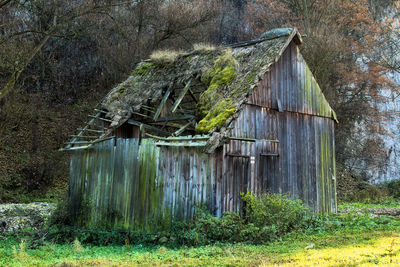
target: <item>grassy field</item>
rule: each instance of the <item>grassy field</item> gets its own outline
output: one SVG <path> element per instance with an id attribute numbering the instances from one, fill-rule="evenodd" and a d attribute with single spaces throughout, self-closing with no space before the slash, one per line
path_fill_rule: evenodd
<path id="1" fill-rule="evenodd" d="M 308 235 L 300 235 L 292 234 L 279 241 L 266 245 L 230 244 L 224 244 L 191 248 L 186 247 L 168 248 L 161 246 L 148 247 L 139 245 L 127 247 L 125 245 L 100 247 L 88 246 L 83 246 L 78 242 L 62 245 L 48 243 L 36 249 L 27 249 L 25 243 L 15 238 L 4 239 L 0 243 L 0 266 L 134 266 L 141 265 L 164 266 L 203 266 L 207 265 L 220 266 L 360 266 L 390 265 L 395 266 L 400 265 L 400 225 L 388 227 L 351 229 Z"/>
<path id="2" fill-rule="evenodd" d="M 270 196 L 262 201 L 257 198 L 252 199 L 258 204 L 263 204 L 250 212 L 246 218 L 227 214 L 218 219 L 209 214 L 204 214 L 200 211 L 194 221 L 185 223 L 183 228 L 171 228 L 171 232 L 150 234 L 141 232 L 137 236 L 131 231 L 104 230 L 96 228 L 82 228 L 60 224 L 49 224 L 46 231 L 34 232 L 28 229 L 16 235 L 0 235 L 0 266 L 139 266 L 300 266 L 400 266 L 400 217 L 374 216 L 364 208 L 398 208 L 398 202 L 388 205 L 376 205 L 351 203 L 340 206 L 342 210 L 350 208 L 348 213 L 338 215 L 332 214 L 326 216 L 304 213 L 300 203 L 277 196 Z M 261 212 L 267 210 L 273 203 L 278 209 L 265 214 Z M 270 225 L 265 223 L 269 216 L 275 216 Z M 294 222 L 296 212 L 303 215 Z M 181 244 L 196 244 L 199 246 L 189 247 Z M 241 239 L 244 243 L 231 243 Z M 218 241 L 225 241 L 230 243 L 218 243 Z M 258 228 L 254 225 L 259 221 Z M 98 247 L 92 244 L 104 245 Z M 202 246 L 198 244 L 212 244 Z M 280 220 L 279 216 L 286 218 Z M 46 235 L 47 241 L 43 239 Z M 228 233 L 228 238 L 224 233 Z"/>

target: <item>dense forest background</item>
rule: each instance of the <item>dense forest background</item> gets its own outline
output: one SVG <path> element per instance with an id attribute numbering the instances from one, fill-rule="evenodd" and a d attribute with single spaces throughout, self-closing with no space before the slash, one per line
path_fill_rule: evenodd
<path id="1" fill-rule="evenodd" d="M 149 0 L 0 0 L 0 202 L 14 201 L 19 202 L 55 198 L 66 190 L 68 182 L 68 153 L 57 151 L 87 119 L 87 115 L 112 87 L 126 78 L 138 62 L 148 57 L 152 51 L 162 49 L 189 50 L 197 43 L 221 45 L 258 38 L 262 32 L 278 27 L 297 27 L 305 36 L 301 49 L 320 86 L 337 114 L 340 123 L 336 125 L 336 150 L 339 196 L 346 197 L 346 192 L 360 189 L 363 181 L 367 181 L 373 172 L 385 163 L 388 154 L 381 139 L 386 130 L 381 125 L 387 114 L 379 108 L 385 100 L 380 91 L 389 90 L 396 93 L 398 89 L 391 78 L 394 73 L 400 73 L 399 49 L 400 37 L 398 18 L 400 11 L 400 1 L 390 0 Z"/>

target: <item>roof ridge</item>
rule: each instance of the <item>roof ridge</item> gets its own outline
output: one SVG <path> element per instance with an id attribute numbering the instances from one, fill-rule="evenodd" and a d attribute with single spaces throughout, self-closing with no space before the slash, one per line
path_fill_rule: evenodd
<path id="1" fill-rule="evenodd" d="M 237 48 L 244 47 L 252 45 L 271 40 L 279 38 L 288 36 L 292 36 L 292 38 L 297 37 L 298 39 L 297 44 L 301 44 L 303 42 L 300 34 L 297 28 L 278 28 L 271 30 L 264 33 L 257 39 L 252 40 L 248 41 L 231 44 L 221 47 L 229 48 L 227 47 L 233 48 Z"/>

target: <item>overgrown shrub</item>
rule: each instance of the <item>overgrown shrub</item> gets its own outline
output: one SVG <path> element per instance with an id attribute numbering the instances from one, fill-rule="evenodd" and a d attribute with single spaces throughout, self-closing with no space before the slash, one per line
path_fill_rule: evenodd
<path id="1" fill-rule="evenodd" d="M 397 199 L 400 199 L 400 180 L 394 180 L 389 182 L 385 184 L 384 183 L 384 188 L 386 188 L 390 196 Z"/>
<path id="2" fill-rule="evenodd" d="M 387 185 L 379 186 L 368 183 L 370 182 L 363 181 L 358 177 L 347 177 L 343 176 L 338 180 L 338 199 L 340 203 L 347 202 L 356 202 L 368 204 L 385 204 L 393 202 L 393 196 L 390 191 Z"/>
<path id="3" fill-rule="evenodd" d="M 235 213 L 225 213 L 220 219 L 214 216 L 207 210 L 203 208 L 197 210 L 196 214 L 192 221 L 186 222 L 178 222 L 173 225 L 171 233 L 173 238 L 177 243 L 189 245 L 204 245 L 219 242 L 233 242 L 242 241 L 240 238 L 240 233 L 245 227 L 243 218 L 239 215 Z"/>
<path id="4" fill-rule="evenodd" d="M 272 240 L 277 237 L 299 228 L 310 213 L 309 209 L 303 206 L 302 202 L 299 200 L 293 200 L 278 194 L 269 194 L 268 193 L 258 197 L 252 194 L 246 194 L 242 196 L 243 200 L 245 203 L 245 216 L 246 224 L 252 227 L 251 235 L 243 238 L 255 241 L 260 240 Z"/>
<path id="5" fill-rule="evenodd" d="M 293 200 L 285 196 L 277 194 L 265 194 L 259 197 L 249 193 L 242 195 L 244 210 L 242 214 L 230 212 L 225 214 L 220 218 L 215 217 L 205 207 L 198 207 L 193 219 L 189 221 L 173 221 L 169 231 L 161 231 L 150 233 L 140 230 L 118 229 L 107 229 L 103 227 L 80 227 L 74 224 L 73 219 L 69 220 L 65 208 L 69 206 L 65 202 L 56 212 L 51 221 L 51 225 L 48 231 L 47 240 L 58 243 L 72 243 L 78 239 L 82 245 L 89 244 L 99 246 L 114 245 L 127 246 L 128 249 L 130 245 L 197 246 L 219 243 L 234 243 L 241 242 L 255 244 L 260 244 L 277 240 L 290 233 L 303 234 L 310 234 L 347 229 L 357 230 L 366 228 L 371 230 L 377 227 L 389 227 L 399 225 L 400 221 L 391 220 L 385 217 L 373 218 L 367 213 L 360 215 L 353 214 L 339 215 L 335 214 L 325 215 L 313 213 L 298 200 Z"/>
<path id="6" fill-rule="evenodd" d="M 220 219 L 214 216 L 204 209 L 198 211 L 193 221 L 179 225 L 173 232 L 181 243 L 189 245 L 203 245 L 218 242 L 247 242 L 257 244 L 272 241 L 285 234 L 302 227 L 310 214 L 310 211 L 298 200 L 293 200 L 278 194 L 266 194 L 259 196 L 248 193 L 242 195 L 245 209 L 242 215 L 234 213 L 225 213 Z"/>

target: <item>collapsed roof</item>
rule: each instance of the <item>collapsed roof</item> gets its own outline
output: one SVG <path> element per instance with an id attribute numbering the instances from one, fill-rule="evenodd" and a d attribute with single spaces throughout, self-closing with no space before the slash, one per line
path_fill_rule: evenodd
<path id="1" fill-rule="evenodd" d="M 141 62 L 126 80 L 112 89 L 102 102 L 98 113 L 93 119 L 98 118 L 107 123 L 107 129 L 97 130 L 99 137 L 89 142 L 97 142 L 111 135 L 113 130 L 127 122 L 134 122 L 136 126 L 147 125 L 150 133 L 160 134 L 166 137 L 187 134 L 205 134 L 213 137 L 207 141 L 211 151 L 221 144 L 230 123 L 242 108 L 248 97 L 263 75 L 280 57 L 292 40 L 298 44 L 302 42 L 301 37 L 296 29 L 288 28 L 271 30 L 263 34 L 260 39 L 234 45 L 212 49 L 201 49 L 188 53 L 172 56 L 167 53 L 158 57 Z M 85 128 L 83 128 L 73 141 L 68 144 L 67 148 L 73 148 Z M 329 109 L 325 117 L 331 117 L 333 110 Z M 88 131 L 92 128 L 88 125 Z"/>

